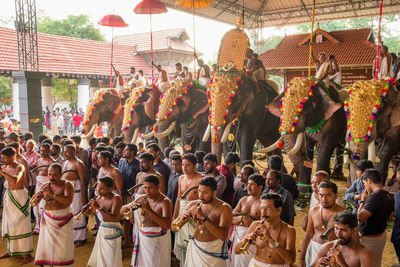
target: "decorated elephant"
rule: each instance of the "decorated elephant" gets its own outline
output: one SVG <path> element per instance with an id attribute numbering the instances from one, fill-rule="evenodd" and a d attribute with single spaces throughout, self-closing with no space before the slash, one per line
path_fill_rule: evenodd
<path id="1" fill-rule="evenodd" d="M 188 152 L 193 153 L 197 150 L 201 150 L 206 152 L 210 151 L 210 142 L 202 142 L 202 135 L 207 127 L 208 117 L 208 104 L 206 92 L 196 81 L 189 82 L 187 79 L 178 79 L 173 80 L 169 88 L 162 96 L 156 118 L 156 123 L 153 128 L 155 137 L 159 139 L 168 137 L 173 130 L 176 129 L 176 126 L 180 126 L 181 132 L 181 138 L 182 148 L 184 153 Z"/>
<path id="2" fill-rule="evenodd" d="M 278 131 L 279 123 L 279 119 L 266 110 L 265 106 L 275 98 L 277 94 L 275 90 L 264 81 L 256 81 L 245 74 L 244 69 L 249 51 L 249 40 L 239 23 L 238 28 L 228 31 L 222 39 L 217 63 L 219 70 L 214 76 L 211 82 L 208 90 L 209 106 L 209 126 L 204 136 L 203 141 L 207 140 L 211 135 L 212 143 L 212 152 L 217 154 L 219 162 L 223 151 L 223 145 L 228 140 L 233 143 L 237 143 L 239 147 L 241 161 L 251 160 L 254 146 L 256 139 L 260 140 L 261 144 L 268 146 L 275 142 L 279 137 Z"/>
<path id="3" fill-rule="evenodd" d="M 299 181 L 305 185 L 309 185 L 311 176 L 314 147 L 316 144 L 318 153 L 316 170 L 323 170 L 330 173 L 330 159 L 336 147 L 341 148 L 337 155 L 338 159 L 334 170 L 335 176 L 343 176 L 342 169 L 343 155 L 342 151 L 345 145 L 346 123 L 346 118 L 342 103 L 339 99 L 338 93 L 333 87 L 326 84 L 313 78 L 293 79 L 288 85 L 287 89 L 272 102 L 268 107 L 269 111 L 280 117 L 280 122 L 279 131 L 281 137 L 277 143 L 261 151 L 262 152 L 267 152 L 279 147 L 285 150 L 293 164 L 299 168 Z"/>
<path id="4" fill-rule="evenodd" d="M 151 127 L 151 130 L 155 122 L 155 118 L 159 104 L 161 92 L 159 90 L 155 85 L 151 87 L 145 87 L 134 89 L 131 93 L 125 104 L 124 115 L 122 125 L 122 131 L 124 138 L 126 142 L 136 143 L 139 133 L 144 134 L 147 127 Z M 141 137 L 145 139 L 152 136 L 152 134 L 146 135 L 146 134 Z"/>
<path id="5" fill-rule="evenodd" d="M 383 178 L 382 183 L 385 183 L 388 173 L 388 166 L 391 159 L 400 149 L 400 95 L 398 87 L 394 82 L 394 78 L 390 80 L 362 81 L 354 83 L 349 89 L 349 98 L 345 102 L 345 108 L 348 126 L 347 138 L 351 161 L 351 177 L 348 182 L 353 182 L 356 177 L 354 165 L 359 160 L 368 158 L 374 162 L 377 154 L 375 167 L 381 174 Z"/>
<path id="6" fill-rule="evenodd" d="M 120 98 L 115 90 L 116 89 L 105 88 L 97 90 L 89 101 L 85 115 L 83 121 L 83 128 L 82 132 L 83 134 L 82 138 L 88 138 L 92 136 L 97 125 L 101 122 L 111 122 L 111 126 L 109 127 L 112 131 L 108 136 L 117 136 L 121 134 L 121 128 L 123 116 L 123 99 Z"/>

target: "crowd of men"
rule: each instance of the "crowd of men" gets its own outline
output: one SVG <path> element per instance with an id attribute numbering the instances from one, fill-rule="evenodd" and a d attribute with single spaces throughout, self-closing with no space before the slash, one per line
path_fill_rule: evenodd
<path id="1" fill-rule="evenodd" d="M 131 266 L 171 266 L 172 256 L 183 266 L 288 266 L 298 262 L 298 266 L 381 266 L 382 254 L 386 239 L 386 227 L 393 210 L 393 196 L 383 189 L 379 172 L 373 169 L 372 161 L 362 160 L 356 164 L 358 178 L 346 192 L 345 199 L 354 203 L 354 211 L 346 211 L 336 185 L 325 171 L 315 172 L 312 178 L 312 193 L 309 212 L 303 224 L 305 235 L 300 252 L 295 247 L 296 231 L 293 226 L 295 215 L 294 200 L 299 197 L 295 179 L 286 173 L 280 156 L 269 156 L 268 167 L 261 175 L 252 161 L 241 162 L 238 176 L 235 171 L 240 160 L 236 153 L 226 153 L 223 164 L 217 165 L 217 155 L 200 151 L 181 155 L 178 151 L 170 147 L 162 151 L 156 142 L 150 142 L 147 146 L 124 143 L 121 136 L 111 140 L 107 137 L 90 138 L 88 150 L 81 147 L 81 138 L 77 135 L 69 137 L 56 135 L 52 138 L 44 134 L 39 135 L 37 145 L 31 133 L 22 135 L 13 132 L 6 136 L 0 134 L 1 176 L 3 182 L 3 203 L 2 236 L 7 239 L 7 250 L 0 258 L 12 256 L 22 256 L 21 264 L 33 261 L 38 265 L 72 265 L 74 261 L 74 247 L 85 246 L 87 239 L 88 214 L 93 214 L 95 219 L 96 240 L 87 266 L 122 266 L 122 248 L 133 247 Z M 396 252 L 400 257 L 400 193 L 396 193 L 395 198 L 397 215 L 392 237 Z M 33 248 L 32 234 L 39 234 L 36 253 L 32 256 Z M 400 179 L 399 167 L 396 179 Z M 36 225 L 32 231 L 32 221 Z"/>

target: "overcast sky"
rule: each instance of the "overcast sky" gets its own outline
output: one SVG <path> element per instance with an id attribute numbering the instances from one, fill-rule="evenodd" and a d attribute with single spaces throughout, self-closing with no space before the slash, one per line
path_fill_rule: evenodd
<path id="1" fill-rule="evenodd" d="M 54 0 L 36 0 L 37 9 L 38 15 L 43 15 L 51 17 L 55 19 L 62 19 L 71 14 L 76 15 L 84 14 L 89 15 L 91 20 L 96 26 L 105 36 L 107 40 L 111 40 L 111 29 L 107 27 L 98 26 L 97 21 L 107 14 L 112 14 L 115 7 L 115 14 L 122 16 L 125 21 L 130 25 L 126 28 L 115 28 L 115 35 L 120 35 L 150 31 L 150 23 L 148 15 L 139 15 L 133 13 L 133 9 L 141 0 L 111 0 L 107 1 L 101 0 L 70 0 L 66 1 Z M 217 53 L 221 39 L 224 33 L 233 27 L 233 23 L 230 25 L 198 17 L 196 17 L 196 48 L 204 54 L 205 61 L 212 60 Z M 170 9 L 167 13 L 152 16 L 153 20 L 153 30 L 161 30 L 184 27 L 190 36 L 189 44 L 193 46 L 193 16 L 189 14 Z M 2 4 L 0 11 L 0 17 L 7 18 L 15 15 L 15 0 L 1 0 Z M 264 36 L 275 34 L 284 34 L 284 30 L 266 29 L 264 32 Z"/>

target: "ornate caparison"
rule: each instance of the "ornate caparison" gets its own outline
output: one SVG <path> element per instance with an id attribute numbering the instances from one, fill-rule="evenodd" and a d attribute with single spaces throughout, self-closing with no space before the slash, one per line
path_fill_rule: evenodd
<path id="1" fill-rule="evenodd" d="M 312 95 L 316 84 L 316 80 L 311 77 L 307 78 L 295 79 L 289 82 L 288 86 L 284 92 L 284 96 L 280 100 L 280 108 L 281 114 L 279 131 L 281 135 L 293 133 L 296 128 L 298 120 L 301 114 L 305 104 Z"/>
<path id="2" fill-rule="evenodd" d="M 379 109 L 383 99 L 386 95 L 389 88 L 394 79 L 386 81 L 382 79 L 383 80 L 363 81 L 358 81 L 349 87 L 349 98 L 345 101 L 344 108 L 346 113 L 347 125 L 349 132 L 348 139 L 353 142 L 360 143 L 366 142 L 370 139 L 375 122 L 375 116 Z"/>
<path id="3" fill-rule="evenodd" d="M 179 78 L 172 81 L 170 86 L 168 90 L 164 94 L 160 96 L 160 104 L 156 116 L 156 121 L 164 121 L 168 119 L 176 105 L 183 95 L 187 94 L 190 87 L 192 87 L 192 83 L 187 81 L 186 79 L 181 79 Z"/>
<path id="4" fill-rule="evenodd" d="M 128 99 L 126 100 L 124 108 L 124 114 L 121 131 L 125 131 L 128 129 L 132 122 L 132 118 L 136 104 L 141 101 L 141 98 L 144 92 L 149 91 L 153 88 L 150 87 L 144 87 L 140 88 L 136 88 L 132 90 L 130 94 Z"/>
<path id="5" fill-rule="evenodd" d="M 118 94 L 115 89 L 111 88 L 101 88 L 96 91 L 91 98 L 88 103 L 86 112 L 83 120 L 83 124 L 86 125 L 88 124 L 90 120 L 93 115 L 93 113 L 96 109 L 97 105 L 103 102 L 106 95 L 112 95 L 110 94 L 118 95 Z"/>

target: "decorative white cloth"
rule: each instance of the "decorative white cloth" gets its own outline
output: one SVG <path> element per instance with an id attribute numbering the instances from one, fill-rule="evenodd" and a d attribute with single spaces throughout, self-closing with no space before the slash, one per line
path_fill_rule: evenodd
<path id="1" fill-rule="evenodd" d="M 184 225 L 179 231 L 175 233 L 175 238 L 174 253 L 177 259 L 181 262 L 181 267 L 185 261 L 186 253 L 189 240 L 189 236 L 193 235 L 195 230 L 195 226 L 192 220 L 188 220 L 190 221 Z M 191 201 L 190 201 L 182 199 L 179 200 L 180 204 L 179 214 L 183 212 L 187 206 Z"/>
<path id="2" fill-rule="evenodd" d="M 81 182 L 78 178 L 78 180 L 70 181 L 68 182 L 71 182 L 74 188 L 74 195 L 73 200 L 70 206 L 75 217 L 79 212 L 80 212 L 83 206 L 82 201 Z M 85 241 L 87 238 L 87 233 L 86 220 L 84 216 L 83 217 L 82 215 L 78 221 L 74 220 L 73 219 L 74 227 L 74 242 L 81 241 Z"/>
<path id="3" fill-rule="evenodd" d="M 141 216 L 142 210 L 140 207 L 133 212 L 134 218 L 134 222 L 132 232 L 132 239 L 134 244 L 137 237 L 138 237 L 139 231 L 139 227 L 141 226 L 143 219 L 142 214 Z M 134 200 L 135 200 L 146 194 L 135 194 L 134 196 Z"/>
<path id="4" fill-rule="evenodd" d="M 312 265 L 316 259 L 318 253 L 323 244 L 318 243 L 312 240 L 311 239 L 307 249 L 305 258 L 306 266 L 308 267 Z"/>
<path id="5" fill-rule="evenodd" d="M 171 234 L 169 229 L 167 230 L 161 227 L 139 227 L 139 234 L 135 243 L 132 256 L 131 265 L 136 267 L 146 267 L 150 266 L 155 267 L 166 267 L 170 266 L 171 262 Z"/>
<path id="6" fill-rule="evenodd" d="M 332 75 L 328 75 L 328 80 L 331 80 L 337 84 L 340 85 L 342 84 L 342 75 L 341 71 L 340 71 L 336 72 L 336 73 Z"/>
<path id="7" fill-rule="evenodd" d="M 196 240 L 191 236 L 190 239 L 187 250 L 185 265 L 187 267 L 226 267 L 228 255 L 227 254 L 227 242 L 221 241 L 219 238 L 213 241 L 203 242 Z"/>
<path id="8" fill-rule="evenodd" d="M 378 79 L 389 79 L 394 76 L 392 69 L 392 66 L 388 67 L 388 64 L 387 57 L 383 57 L 378 74 Z"/>
<path id="9" fill-rule="evenodd" d="M 253 257 L 255 253 L 255 246 L 251 245 L 249 250 L 249 254 L 246 255 L 242 254 L 235 254 L 235 248 L 238 243 L 243 239 L 248 229 L 247 227 L 241 226 L 233 225 L 231 229 L 231 234 L 229 238 L 229 239 L 232 243 L 232 245 L 229 251 L 229 259 L 227 262 L 227 267 L 237 267 L 248 266 Z"/>
<path id="10" fill-rule="evenodd" d="M 287 264 L 282 264 L 284 265 L 278 264 L 269 264 L 258 261 L 253 258 L 249 264 L 248 267 L 289 267 L 289 265 Z"/>
<path id="11" fill-rule="evenodd" d="M 7 246 L 9 256 L 24 255 L 29 254 L 33 252 L 33 245 L 30 210 L 31 208 L 29 201 L 28 191 L 25 189 L 20 189 L 18 190 L 7 190 L 4 195 L 3 205 L 2 230 L 2 237 L 7 239 Z"/>
<path id="12" fill-rule="evenodd" d="M 96 240 L 89 260 L 87 266 L 94 267 L 117 267 L 122 266 L 122 260 L 121 237 L 123 231 L 119 222 L 102 222 L 97 233 Z"/>
<path id="13" fill-rule="evenodd" d="M 160 82 L 158 83 L 158 87 L 162 93 L 166 92 L 168 89 L 170 84 L 169 80 L 168 82 Z"/>
<path id="14" fill-rule="evenodd" d="M 375 261 L 374 267 L 379 267 L 381 266 L 382 256 L 386 241 L 386 230 L 382 235 L 377 237 L 361 236 L 360 241 L 361 245 L 363 245 L 366 249 L 370 251 Z"/>
<path id="15" fill-rule="evenodd" d="M 40 223 L 42 219 L 42 214 L 44 209 L 45 203 L 46 202 L 42 199 L 33 209 L 34 214 L 36 219 L 36 223 L 35 225 L 34 232 L 39 233 L 40 231 Z M 40 175 L 36 176 L 36 182 L 35 193 L 37 193 L 40 189 L 42 185 L 48 182 L 49 182 L 48 176 L 45 176 Z"/>
<path id="16" fill-rule="evenodd" d="M 59 210 L 44 210 L 41 225 L 41 230 L 39 236 L 34 264 L 39 265 L 73 266 L 74 262 L 74 253 L 73 230 L 73 224 L 72 220 L 73 216 L 71 208 L 69 206 L 68 208 Z"/>
<path id="17" fill-rule="evenodd" d="M 210 78 L 204 77 L 200 77 L 202 78 L 198 78 L 200 79 L 198 80 L 201 86 L 202 85 L 203 87 L 207 87 L 209 86 Z"/>

